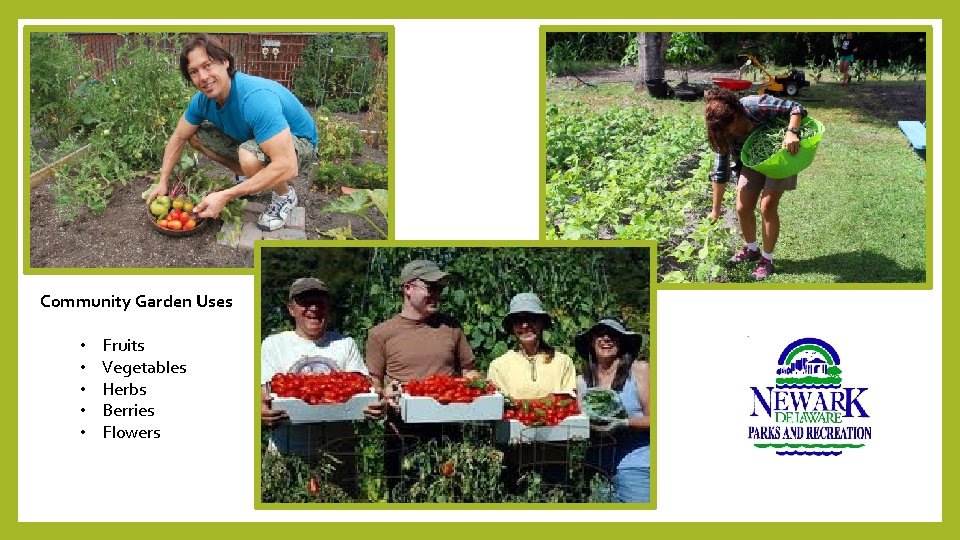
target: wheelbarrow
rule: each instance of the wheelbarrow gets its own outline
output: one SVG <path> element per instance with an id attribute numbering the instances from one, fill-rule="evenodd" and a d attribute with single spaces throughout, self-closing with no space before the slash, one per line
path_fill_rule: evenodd
<path id="1" fill-rule="evenodd" d="M 749 80 L 725 78 L 713 78 L 712 80 L 718 87 L 734 91 L 741 91 L 749 89 L 752 84 Z"/>

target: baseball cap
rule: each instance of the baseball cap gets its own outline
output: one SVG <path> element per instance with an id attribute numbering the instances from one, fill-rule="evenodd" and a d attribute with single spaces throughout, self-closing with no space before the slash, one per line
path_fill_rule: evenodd
<path id="1" fill-rule="evenodd" d="M 428 282 L 433 282 L 438 281 L 448 276 L 449 274 L 441 270 L 435 262 L 427 260 L 414 260 L 404 266 L 400 274 L 400 283 L 406 283 L 418 279 Z"/>
<path id="2" fill-rule="evenodd" d="M 329 289 L 326 284 L 317 278 L 309 277 L 301 278 L 294 281 L 290 288 L 288 298 L 291 299 L 295 296 L 310 291 L 318 291 L 329 294 Z"/>

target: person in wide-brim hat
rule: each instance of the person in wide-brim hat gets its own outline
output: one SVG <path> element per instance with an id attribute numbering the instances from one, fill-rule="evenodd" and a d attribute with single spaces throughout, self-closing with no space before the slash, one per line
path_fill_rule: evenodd
<path id="1" fill-rule="evenodd" d="M 649 439 L 650 421 L 650 373 L 648 360 L 639 356 L 641 341 L 641 335 L 627 330 L 619 320 L 612 318 L 602 318 L 589 329 L 575 337 L 576 350 L 584 360 L 582 373 L 577 382 L 578 394 L 581 398 L 594 390 L 614 392 L 622 407 L 623 417 L 605 418 L 591 418 L 591 429 L 610 433 L 616 440 L 616 453 L 612 478 L 616 500 L 623 502 L 648 502 L 650 479 Z"/>
<path id="2" fill-rule="evenodd" d="M 576 374 L 572 359 L 564 353 L 557 351 L 543 339 L 543 331 L 552 326 L 552 318 L 544 308 L 539 297 L 533 293 L 519 293 L 511 299 L 509 311 L 502 322 L 505 333 L 515 336 L 517 346 L 491 362 L 487 376 L 505 395 L 518 399 L 531 399 L 543 397 L 555 393 L 573 393 L 576 383 Z"/>
<path id="3" fill-rule="evenodd" d="M 589 358 L 590 350 L 592 346 L 592 338 L 600 331 L 614 332 L 618 339 L 624 352 L 628 353 L 635 357 L 639 351 L 641 342 L 641 335 L 635 332 L 628 331 L 625 327 L 619 320 L 612 318 L 602 318 L 593 326 L 589 329 L 577 335 L 575 339 L 575 347 L 578 354 L 584 358 Z"/>

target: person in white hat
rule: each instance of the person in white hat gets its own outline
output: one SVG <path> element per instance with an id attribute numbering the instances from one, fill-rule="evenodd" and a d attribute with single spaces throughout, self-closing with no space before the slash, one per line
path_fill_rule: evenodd
<path id="1" fill-rule="evenodd" d="M 544 309 L 538 296 L 532 293 L 519 293 L 512 298 L 509 312 L 503 320 L 504 331 L 516 337 L 517 346 L 491 362 L 488 371 L 488 378 L 507 396 L 518 399 L 534 399 L 557 393 L 573 393 L 576 385 L 576 371 L 572 360 L 568 355 L 556 350 L 543 339 L 543 331 L 552 326 L 552 318 Z"/>

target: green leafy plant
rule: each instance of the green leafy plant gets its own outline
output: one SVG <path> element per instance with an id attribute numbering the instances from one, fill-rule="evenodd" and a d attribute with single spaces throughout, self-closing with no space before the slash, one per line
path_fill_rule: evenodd
<path id="1" fill-rule="evenodd" d="M 704 41 L 702 32 L 675 32 L 671 34 L 665 60 L 669 63 L 674 64 L 679 68 L 682 82 L 687 83 L 691 64 L 704 62 L 708 60 L 712 50 Z"/>
<path id="2" fill-rule="evenodd" d="M 339 164 L 321 162 L 317 169 L 317 184 L 322 187 L 328 187 L 347 186 L 360 188 L 381 189 L 388 187 L 388 173 L 385 167 L 372 162 L 365 162 L 358 167 L 348 162 Z"/>
<path id="3" fill-rule="evenodd" d="M 815 59 L 808 59 L 806 63 L 806 71 L 816 83 L 820 82 L 826 68 L 824 64 L 824 59 L 821 55 L 819 64 Z"/>
<path id="4" fill-rule="evenodd" d="M 341 197 L 328 204 L 323 210 L 327 212 L 335 212 L 355 215 L 365 219 L 385 240 L 388 236 L 386 232 L 367 216 L 367 211 L 375 206 L 385 218 L 388 214 L 388 196 L 386 190 L 378 189 L 373 190 L 363 189 Z M 335 229 L 330 231 L 320 232 L 326 236 L 341 238 L 337 235 L 350 232 L 349 228 L 345 231 Z M 349 239 L 345 235 L 342 239 Z"/>
<path id="5" fill-rule="evenodd" d="M 130 171 L 123 162 L 108 153 L 97 153 L 87 156 L 75 168 L 60 168 L 54 173 L 56 181 L 51 185 L 51 190 L 55 212 L 64 220 L 70 221 L 76 218 L 81 210 L 85 207 L 95 214 L 99 214 L 105 211 L 115 184 L 125 185 L 130 175 Z"/>
<path id="6" fill-rule="evenodd" d="M 158 44 L 164 40 L 177 40 L 176 35 L 150 34 L 134 34 L 117 50 L 116 69 L 103 78 L 105 82 L 92 90 L 89 99 L 85 101 L 87 120 L 97 123 L 90 137 L 94 150 L 110 148 L 115 155 L 134 169 L 156 167 L 161 160 L 164 147 L 193 92 L 180 75 L 178 59 L 175 55 L 162 49 Z"/>
<path id="7" fill-rule="evenodd" d="M 597 387 L 588 389 L 584 394 L 582 402 L 584 412 L 588 414 L 592 420 L 608 420 L 611 418 L 622 418 L 626 416 L 625 410 L 617 392 L 607 389 Z"/>
<path id="8" fill-rule="evenodd" d="M 336 116 L 328 109 L 324 107 L 320 107 L 315 111 L 314 116 L 318 131 L 318 143 L 317 148 L 318 156 L 321 162 L 339 162 L 361 154 L 364 143 L 364 139 L 359 129 L 354 123 Z"/>
<path id="9" fill-rule="evenodd" d="M 97 62 L 86 57 L 86 50 L 63 33 L 32 32 L 30 37 L 30 114 L 35 126 L 41 129 L 50 131 L 53 137 L 58 139 L 66 136 L 72 131 L 80 127 L 83 113 L 83 103 L 75 92 L 80 85 L 90 82 Z"/>
<path id="10" fill-rule="evenodd" d="M 444 438 L 444 440 L 430 439 L 402 459 L 402 471 L 406 480 L 395 488 L 392 499 L 397 502 L 430 502 L 445 503 L 498 502 L 502 497 L 503 486 L 501 481 L 503 457 L 503 452 L 488 443 L 470 439 L 454 442 Z"/>
<path id="11" fill-rule="evenodd" d="M 302 52 L 301 63 L 292 73 L 293 85 L 293 92 L 302 102 L 314 105 L 324 105 L 332 111 L 356 113 L 360 111 L 360 106 L 368 97 L 373 82 L 375 65 L 371 58 L 371 43 L 367 34 L 351 33 L 327 33 L 318 34 L 312 37 Z M 381 47 L 387 40 L 380 38 L 375 38 Z"/>
<path id="12" fill-rule="evenodd" d="M 310 465 L 307 460 L 299 456 L 280 453 L 269 448 L 268 440 L 269 434 L 265 429 L 261 437 L 261 472 L 260 477 L 261 501 L 267 503 L 349 502 L 353 502 L 348 494 L 341 488 L 327 479 L 331 474 L 341 462 L 333 456 L 324 452 L 318 452 L 315 465 Z"/>
<path id="13" fill-rule="evenodd" d="M 365 138 L 372 147 L 387 150 L 389 129 L 389 121 L 388 64 L 386 59 L 381 59 L 376 65 L 372 90 L 368 100 L 368 111 L 363 119 L 361 126 L 366 129 L 368 134 Z"/>
<path id="14" fill-rule="evenodd" d="M 547 141 L 546 164 L 547 238 L 554 239 L 611 238 L 656 240 L 660 245 L 661 268 L 672 274 L 671 280 L 723 280 L 723 245 L 731 241 L 728 229 L 698 224 L 693 208 L 700 205 L 706 213 L 707 201 L 701 202 L 709 185 L 707 177 L 713 156 L 704 145 L 706 135 L 702 111 L 686 107 L 677 113 L 656 115 L 647 107 L 618 107 L 599 112 L 590 111 L 577 101 L 562 105 L 551 103 L 546 110 Z"/>
<path id="15" fill-rule="evenodd" d="M 358 471 L 360 497 L 362 501 L 373 502 L 387 501 L 387 485 L 385 479 L 385 421 L 374 421 L 354 422 L 355 432 L 357 436 Z"/>

